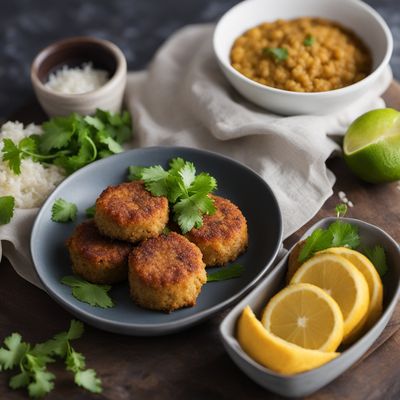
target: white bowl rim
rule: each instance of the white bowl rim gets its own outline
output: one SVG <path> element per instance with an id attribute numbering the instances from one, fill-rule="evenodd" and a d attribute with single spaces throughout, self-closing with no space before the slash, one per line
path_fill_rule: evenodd
<path id="1" fill-rule="evenodd" d="M 219 20 L 215 28 L 213 36 L 213 47 L 214 53 L 220 63 L 234 75 L 248 84 L 256 88 L 274 93 L 278 93 L 295 97 L 333 97 L 341 94 L 345 94 L 363 86 L 376 79 L 387 65 L 389 63 L 393 50 L 393 36 L 386 22 L 374 8 L 360 0 L 331 0 L 336 2 L 351 3 L 358 5 L 362 9 L 374 18 L 384 32 L 387 44 L 385 54 L 379 65 L 367 76 L 361 80 L 345 87 L 327 91 L 313 92 L 298 92 L 280 89 L 258 83 L 242 74 L 238 71 L 228 62 L 221 56 L 217 49 L 216 38 L 221 28 L 221 23 L 230 17 L 230 14 L 245 3 L 251 3 L 259 0 L 245 0 L 230 8 Z"/>

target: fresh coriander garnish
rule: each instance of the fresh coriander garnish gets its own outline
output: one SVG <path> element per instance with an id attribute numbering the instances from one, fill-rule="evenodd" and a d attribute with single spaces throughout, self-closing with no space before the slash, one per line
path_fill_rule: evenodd
<path id="1" fill-rule="evenodd" d="M 302 263 L 308 259 L 317 252 L 332 247 L 348 247 L 354 249 L 360 245 L 360 239 L 357 227 L 338 219 L 326 229 L 318 228 L 306 239 L 298 257 L 298 261 Z M 338 218 L 346 213 L 348 207 L 344 204 L 340 204 L 335 207 L 335 211 Z"/>
<path id="2" fill-rule="evenodd" d="M 15 200 L 13 196 L 1 196 L 0 199 L 0 225 L 8 224 L 13 216 L 14 212 L 15 204 Z"/>
<path id="3" fill-rule="evenodd" d="M 93 218 L 95 215 L 95 204 L 91 206 L 86 209 L 85 212 L 87 218 Z"/>
<path id="4" fill-rule="evenodd" d="M 314 37 L 311 35 L 307 35 L 303 42 L 304 46 L 309 47 L 313 45 L 315 41 L 315 37 Z"/>
<path id="5" fill-rule="evenodd" d="M 383 247 L 379 245 L 377 245 L 373 247 L 363 247 L 362 251 L 372 263 L 375 267 L 380 277 L 382 277 L 386 274 L 388 270 L 388 266 L 387 264 L 385 251 Z"/>
<path id="6" fill-rule="evenodd" d="M 264 47 L 263 52 L 264 55 L 272 57 L 276 62 L 280 62 L 285 61 L 288 57 L 288 50 L 285 48 L 265 48 Z"/>
<path id="7" fill-rule="evenodd" d="M 341 203 L 337 205 L 336 205 L 335 209 L 336 213 L 336 217 L 338 218 L 343 217 L 346 215 L 348 208 L 346 204 L 342 203 Z"/>
<path id="8" fill-rule="evenodd" d="M 306 240 L 300 252 L 298 260 L 301 264 L 302 263 L 311 257 L 315 253 L 324 249 L 331 247 L 332 241 L 332 233 L 328 230 L 323 229 L 319 228 L 314 230 L 310 236 Z"/>
<path id="9" fill-rule="evenodd" d="M 85 369 L 85 357 L 80 353 L 76 352 L 71 345 L 71 341 L 79 338 L 83 335 L 84 328 L 83 324 L 77 320 L 72 320 L 68 331 L 56 334 L 53 338 L 45 342 L 34 345 L 22 341 L 22 336 L 18 333 L 14 333 L 4 339 L 4 347 L 0 348 L 0 371 L 5 370 L 19 369 L 19 373 L 11 377 L 9 384 L 12 389 L 16 389 L 27 387 L 29 396 L 33 398 L 38 398 L 43 396 L 50 392 L 54 387 L 55 375 L 47 370 L 47 364 L 55 362 L 55 356 L 65 360 L 66 369 L 74 373 L 74 380 L 76 384 L 94 393 L 99 393 L 102 391 L 100 379 L 96 376 L 96 372 L 92 369 Z"/>
<path id="10" fill-rule="evenodd" d="M 59 197 L 54 203 L 51 210 L 52 214 L 51 221 L 64 223 L 67 222 L 76 220 L 77 210 L 77 206 L 73 203 L 67 201 Z"/>
<path id="11" fill-rule="evenodd" d="M 238 264 L 234 264 L 232 265 L 224 268 L 218 271 L 212 273 L 208 273 L 207 276 L 207 282 L 213 282 L 226 280 L 240 277 L 243 273 L 245 269 L 242 265 Z"/>
<path id="12" fill-rule="evenodd" d="M 183 233 L 186 233 L 195 227 L 200 228 L 203 222 L 203 215 L 207 214 L 212 215 L 215 211 L 215 207 L 213 201 L 209 196 L 217 187 L 217 182 L 213 177 L 206 173 L 201 173 L 196 176 L 196 170 L 193 163 L 186 161 L 181 158 L 175 158 L 170 161 L 168 172 L 160 166 L 143 167 L 133 166 L 129 167 L 129 180 L 143 180 L 146 188 L 149 191 L 155 196 L 166 196 L 168 199 L 173 209 L 174 219 L 180 227 Z"/>
<path id="13" fill-rule="evenodd" d="M 10 169 L 18 176 L 21 172 L 21 163 L 22 159 L 29 157 L 38 162 L 52 163 L 61 167 L 69 174 L 93 161 L 122 151 L 122 144 L 131 138 L 131 122 L 129 113 L 125 112 L 121 114 L 109 112 L 97 109 L 94 116 L 83 117 L 75 113 L 65 117 L 54 117 L 42 125 L 43 135 L 32 135 L 23 139 L 17 144 L 10 139 L 3 139 L 3 160 L 7 162 Z"/>
<path id="14" fill-rule="evenodd" d="M 114 307 L 114 303 L 108 293 L 112 287 L 109 285 L 99 285 L 91 283 L 79 277 L 70 275 L 72 276 L 66 276 L 61 279 L 61 283 L 71 287 L 73 296 L 80 301 L 90 304 L 91 306 L 95 306 L 103 308 L 109 308 Z"/>

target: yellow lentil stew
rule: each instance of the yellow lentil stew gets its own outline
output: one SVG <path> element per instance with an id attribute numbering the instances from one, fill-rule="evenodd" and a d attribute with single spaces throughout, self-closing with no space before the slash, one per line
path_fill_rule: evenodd
<path id="1" fill-rule="evenodd" d="M 288 20 L 279 20 L 261 24 L 247 31 L 235 40 L 230 56 L 232 66 L 238 71 L 250 79 L 265 85 L 286 90 L 300 92 L 317 92 L 333 90 L 350 85 L 366 77 L 372 71 L 372 59 L 369 50 L 359 37 L 355 33 L 335 22 L 319 18 L 303 17 L 298 19 Z"/>

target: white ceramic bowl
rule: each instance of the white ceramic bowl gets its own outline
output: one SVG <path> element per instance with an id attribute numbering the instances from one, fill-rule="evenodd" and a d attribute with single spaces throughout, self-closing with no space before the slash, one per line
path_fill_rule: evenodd
<path id="1" fill-rule="evenodd" d="M 359 0 L 246 0 L 230 9 L 219 21 L 214 32 L 213 45 L 216 56 L 224 74 L 234 87 L 245 97 L 252 102 L 264 108 L 277 113 L 286 115 L 305 114 L 328 114 L 344 108 L 363 96 L 372 87 L 385 71 L 390 59 L 393 48 L 393 39 L 387 24 L 373 8 Z M 265 21 L 273 21 L 277 19 L 291 19 L 305 16 L 320 17 L 336 21 L 354 31 L 366 44 L 372 53 L 373 61 L 373 72 L 362 80 L 344 88 L 323 92 L 304 93 L 287 91 L 266 86 L 258 83 L 246 77 L 233 68 L 230 63 L 230 52 L 235 39 L 249 29 Z"/>

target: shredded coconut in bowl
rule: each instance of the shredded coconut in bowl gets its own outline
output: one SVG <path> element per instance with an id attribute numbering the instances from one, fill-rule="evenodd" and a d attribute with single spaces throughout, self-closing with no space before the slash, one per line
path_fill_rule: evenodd
<path id="1" fill-rule="evenodd" d="M 51 73 L 48 80 L 45 85 L 47 87 L 56 92 L 67 94 L 77 94 L 89 92 L 97 89 L 103 86 L 108 80 L 108 72 L 104 70 L 94 69 L 91 63 L 84 63 L 81 68 L 77 67 L 71 68 L 65 65 L 54 73 Z"/>
<path id="2" fill-rule="evenodd" d="M 9 168 L 8 164 L 2 160 L 2 156 L 3 138 L 11 138 L 16 144 L 23 138 L 32 134 L 42 134 L 41 127 L 32 123 L 24 128 L 23 124 L 18 122 L 7 122 L 0 128 L 0 196 L 13 196 L 15 199 L 15 204 L 17 208 L 30 208 L 39 207 L 56 187 L 65 177 L 62 170 L 58 167 L 53 165 L 45 165 L 27 158 L 21 161 L 21 174 L 17 175 Z"/>

